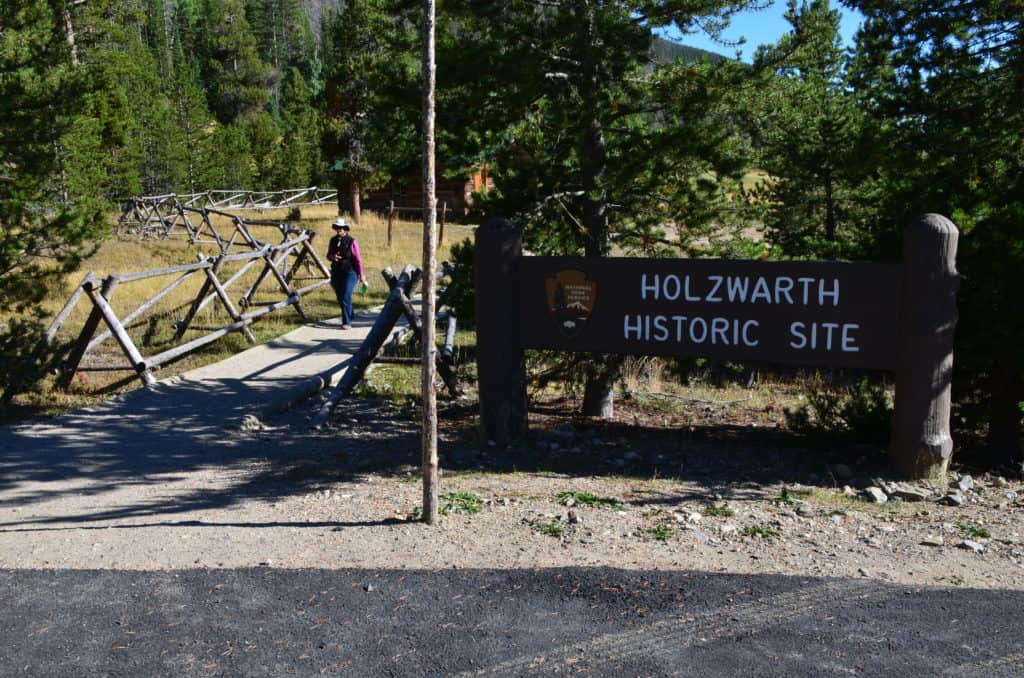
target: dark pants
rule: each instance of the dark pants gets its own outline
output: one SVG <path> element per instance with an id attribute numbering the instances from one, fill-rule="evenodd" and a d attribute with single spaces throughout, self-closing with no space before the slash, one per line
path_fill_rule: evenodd
<path id="1" fill-rule="evenodd" d="M 354 317 L 352 298 L 353 292 L 358 281 L 358 276 L 353 270 L 345 274 L 332 278 L 332 286 L 336 294 L 337 299 L 342 312 L 342 320 L 343 324 L 352 324 Z"/>

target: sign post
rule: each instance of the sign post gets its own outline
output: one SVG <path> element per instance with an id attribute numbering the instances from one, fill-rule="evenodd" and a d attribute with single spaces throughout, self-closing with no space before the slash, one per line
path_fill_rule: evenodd
<path id="1" fill-rule="evenodd" d="M 527 430 L 523 348 L 643 355 L 692 356 L 803 365 L 891 370 L 896 373 L 896 408 L 890 453 L 892 467 L 912 477 L 933 478 L 946 474 L 952 447 L 949 435 L 949 399 L 957 277 L 955 269 L 956 227 L 946 218 L 929 214 L 906 229 L 904 262 L 738 261 L 731 260 L 553 257 L 521 256 L 521 231 L 507 221 L 493 220 L 478 228 L 475 262 L 481 425 L 487 439 L 502 443 L 522 436 Z"/>
<path id="2" fill-rule="evenodd" d="M 903 243 L 904 279 L 900 336 L 901 361 L 896 374 L 895 409 L 890 447 L 890 463 L 895 470 L 916 478 L 941 479 L 947 472 L 952 452 L 950 426 L 951 384 L 955 325 L 957 321 L 956 298 L 959 282 L 955 262 L 958 240 L 958 229 L 949 219 L 936 214 L 928 214 L 917 220 L 905 230 Z"/>
<path id="3" fill-rule="evenodd" d="M 523 260 L 521 230 L 507 220 L 492 219 L 479 226 L 476 232 L 474 275 L 478 346 L 477 356 L 479 397 L 482 433 L 486 440 L 504 444 L 522 437 L 527 431 L 527 409 L 525 359 L 519 332 L 519 288 L 518 267 Z"/>

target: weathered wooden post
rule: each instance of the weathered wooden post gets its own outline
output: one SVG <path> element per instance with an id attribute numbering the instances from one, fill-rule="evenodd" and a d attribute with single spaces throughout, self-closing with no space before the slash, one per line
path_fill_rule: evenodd
<path id="1" fill-rule="evenodd" d="M 477 353 L 481 430 L 487 440 L 503 444 L 522 437 L 527 431 L 526 379 L 524 353 L 520 343 L 518 322 L 519 296 L 518 264 L 522 251 L 522 234 L 518 227 L 505 219 L 492 219 L 482 224 L 476 231 L 474 267 L 478 348 Z"/>
<path id="2" fill-rule="evenodd" d="M 393 238 L 393 230 L 395 211 L 394 199 L 389 202 L 387 229 L 387 246 L 390 250 L 392 246 Z"/>
<path id="3" fill-rule="evenodd" d="M 443 245 L 446 221 L 447 205 L 446 201 L 442 201 L 440 210 L 441 216 L 439 227 L 439 232 L 437 244 L 438 250 Z"/>
<path id="4" fill-rule="evenodd" d="M 895 408 L 889 461 L 894 470 L 914 478 L 942 480 L 947 472 L 952 451 L 950 431 L 950 411 L 954 332 L 957 319 L 956 300 L 959 278 L 955 264 L 959 229 L 948 219 L 936 214 L 927 214 L 910 225 L 904 232 L 904 269 L 901 314 L 901 331 L 900 366 L 896 375 Z"/>

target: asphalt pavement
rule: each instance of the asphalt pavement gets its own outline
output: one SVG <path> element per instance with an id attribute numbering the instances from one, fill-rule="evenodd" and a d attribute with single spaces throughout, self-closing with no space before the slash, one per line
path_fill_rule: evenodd
<path id="1" fill-rule="evenodd" d="M 653 572 L 595 569 L 401 571 L 256 569 L 148 572 L 98 571 L 0 571 L 0 603 L 5 611 L 0 626 L 0 674 L 7 676 L 514 676 L 553 675 L 626 676 L 1019 676 L 1024 662 L 1020 621 L 1024 593 L 1017 591 L 911 588 L 867 580 L 842 580 L 679 571 Z"/>

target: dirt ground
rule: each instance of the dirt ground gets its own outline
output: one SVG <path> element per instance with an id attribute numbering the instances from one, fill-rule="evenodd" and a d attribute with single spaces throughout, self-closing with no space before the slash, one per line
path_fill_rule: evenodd
<path id="1" fill-rule="evenodd" d="M 533 408 L 529 439 L 504 450 L 478 442 L 474 404 L 442 404 L 442 507 L 447 513 L 436 530 L 415 522 L 421 500 L 416 413 L 386 401 L 354 403 L 335 417 L 332 430 L 318 435 L 307 459 L 292 461 L 287 473 L 307 490 L 280 507 L 295 518 L 348 524 L 377 523 L 389 537 L 355 541 L 342 559 L 382 567 L 546 567 L 580 565 L 877 578 L 909 585 L 931 584 L 1020 589 L 1024 586 L 1024 483 L 992 476 L 964 478 L 963 506 L 948 506 L 940 501 L 953 489 L 915 485 L 923 500 L 874 502 L 866 498 L 861 488 L 887 483 L 883 451 L 862 446 L 829 451 L 807 450 L 780 428 L 778 413 L 697 403 L 671 416 L 656 408 L 620 402 L 613 423 L 574 419 L 572 403 L 554 400 Z"/>
<path id="2" fill-rule="evenodd" d="M 551 399 L 531 411 L 529 438 L 505 449 L 480 443 L 475 428 L 475 403 L 446 401 L 441 404 L 441 503 L 447 513 L 434 528 L 415 520 L 422 496 L 417 412 L 384 399 L 354 399 L 342 404 L 327 429 L 311 433 L 307 424 L 320 404 L 312 400 L 284 416 L 204 444 L 189 469 L 158 461 L 136 481 L 101 485 L 81 479 L 26 489 L 6 507 L 0 538 L 0 567 L 159 569 L 238 567 L 432 569 L 584 566 L 880 579 L 909 586 L 937 585 L 1024 590 L 1024 486 L 1019 478 L 974 477 L 960 507 L 939 503 L 949 488 L 924 488 L 924 500 L 874 503 L 862 497 L 861 488 L 886 481 L 881 450 L 863 447 L 812 451 L 781 429 L 778 412 L 693 403 L 670 415 L 661 410 L 620 403 L 614 422 L 573 419 L 571 403 Z"/>

